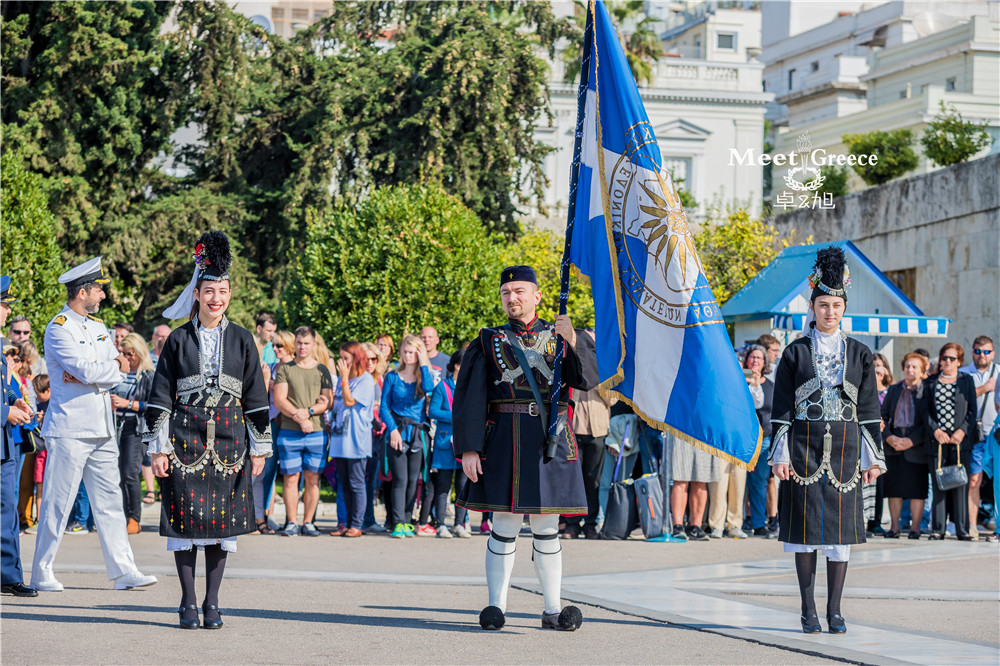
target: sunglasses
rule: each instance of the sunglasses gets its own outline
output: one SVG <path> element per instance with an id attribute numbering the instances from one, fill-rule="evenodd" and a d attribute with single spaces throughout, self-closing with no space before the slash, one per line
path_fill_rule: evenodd
<path id="1" fill-rule="evenodd" d="M 369 356 L 371 357 L 367 357 L 369 361 L 375 362 L 377 361 L 377 357 L 373 357 Z"/>
<path id="2" fill-rule="evenodd" d="M 974 349 L 973 352 L 976 355 L 988 355 L 992 354 L 994 350 L 980 349 Z"/>
<path id="3" fill-rule="evenodd" d="M 274 343 L 273 348 L 278 349 L 284 349 L 284 345 L 282 344 L 275 344 Z"/>
<path id="4" fill-rule="evenodd" d="M 31 331 L 29 330 L 16 330 L 12 329 L 10 334 L 26 335 L 30 335 Z"/>
<path id="5" fill-rule="evenodd" d="M 946 361 L 951 362 L 955 362 L 959 359 L 958 358 L 953 356 L 941 356 L 939 360 L 943 362 Z"/>

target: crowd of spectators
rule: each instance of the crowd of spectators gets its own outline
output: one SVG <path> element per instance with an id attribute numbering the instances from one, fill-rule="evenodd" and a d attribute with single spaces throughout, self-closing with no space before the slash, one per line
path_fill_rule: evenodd
<path id="1" fill-rule="evenodd" d="M 332 355 L 321 335 L 309 326 L 280 331 L 273 316 L 260 314 L 253 332 L 270 396 L 275 452 L 253 484 L 258 533 L 286 536 L 319 536 L 315 521 L 321 495 L 336 498 L 337 520 L 331 535 L 353 538 L 384 532 L 398 539 L 419 536 L 467 538 L 490 530 L 490 514 L 478 516 L 478 530 L 473 529 L 470 513 L 453 504 L 467 481 L 451 445 L 452 404 L 463 351 L 442 352 L 437 331 L 431 325 L 401 339 L 398 349 L 389 333 L 369 342 L 345 341 Z M 934 357 L 920 348 L 904 355 L 896 368 L 876 352 L 874 366 L 882 416 L 887 472 L 863 492 L 870 537 L 922 539 L 997 540 L 995 501 L 989 479 L 999 448 L 993 428 L 1000 405 L 995 385 L 999 372 L 993 340 L 982 335 L 973 340 L 971 364 L 961 343 L 947 342 Z M 598 539 L 612 484 L 662 469 L 672 481 L 669 492 L 672 537 L 695 541 L 722 538 L 777 538 L 777 482 L 767 464 L 774 374 L 782 351 L 781 340 L 765 334 L 737 351 L 764 435 L 756 466 L 748 471 L 714 457 L 682 439 L 651 428 L 626 405 L 595 390 L 572 393 L 572 426 L 577 437 L 588 500 L 588 514 L 561 518 L 561 537 Z M 153 372 L 171 328 L 157 325 L 148 344 L 127 321 L 114 324 L 116 346 L 130 362 L 126 380 L 112 391 L 120 450 L 121 485 L 128 533 L 140 532 L 142 506 L 158 500 L 140 430 Z M 33 339 L 32 323 L 23 316 L 11 318 L 4 350 L 10 371 L 4 387 L 34 406 L 38 418 L 14 431 L 21 448 L 19 511 L 22 532 L 33 533 L 44 481 L 45 451 L 39 432 L 49 395 L 45 361 Z M 83 484 L 66 533 L 81 534 L 93 529 Z M 958 463 L 967 471 L 967 483 L 946 489 L 939 488 L 937 470 Z M 275 500 L 284 503 L 286 520 L 279 524 L 273 520 Z"/>

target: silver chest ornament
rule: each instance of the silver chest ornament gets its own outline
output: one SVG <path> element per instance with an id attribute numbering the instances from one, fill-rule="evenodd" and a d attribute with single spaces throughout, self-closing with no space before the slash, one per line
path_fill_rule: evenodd
<path id="1" fill-rule="evenodd" d="M 530 347 L 524 345 L 520 338 L 515 337 L 516 342 L 523 352 L 530 367 L 538 371 L 550 386 L 553 380 L 553 371 L 545 359 L 545 355 L 540 350 L 547 350 L 554 344 L 552 332 L 546 329 L 537 334 L 535 344 Z M 502 371 L 501 379 L 495 380 L 495 385 L 505 382 L 513 384 L 517 378 L 523 376 L 525 370 L 519 366 L 512 368 L 508 366 L 501 352 L 503 341 L 500 336 L 494 335 L 493 340 L 494 354 Z"/>

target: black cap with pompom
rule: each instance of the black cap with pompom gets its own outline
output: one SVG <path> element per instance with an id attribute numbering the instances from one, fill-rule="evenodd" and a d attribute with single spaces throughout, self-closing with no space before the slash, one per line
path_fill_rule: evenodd
<path id="1" fill-rule="evenodd" d="M 211 231 L 202 234 L 196 245 L 194 258 L 199 267 L 198 272 L 198 279 L 215 281 L 230 280 L 229 271 L 232 260 L 229 239 L 223 231 Z"/>
<path id="2" fill-rule="evenodd" d="M 817 297 L 825 295 L 837 296 L 847 300 L 846 288 L 850 283 L 850 272 L 846 262 L 846 256 L 842 248 L 831 246 L 818 251 L 813 273 L 809 276 L 809 283 L 812 288 L 810 301 L 814 301 Z"/>

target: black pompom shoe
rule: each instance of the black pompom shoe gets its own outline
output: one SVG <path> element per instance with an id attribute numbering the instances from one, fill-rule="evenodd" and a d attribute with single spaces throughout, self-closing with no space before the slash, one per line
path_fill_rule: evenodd
<path id="1" fill-rule="evenodd" d="M 580 627 L 582 623 L 582 613 L 579 608 L 572 606 L 567 606 L 558 613 L 547 613 L 543 612 L 541 625 L 543 629 L 547 628 L 562 631 L 574 631 Z"/>
<path id="2" fill-rule="evenodd" d="M 503 612 L 499 607 L 493 606 L 488 606 L 481 611 L 479 618 L 480 625 L 483 630 L 492 631 L 500 630 L 505 624 L 505 616 Z"/>

